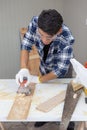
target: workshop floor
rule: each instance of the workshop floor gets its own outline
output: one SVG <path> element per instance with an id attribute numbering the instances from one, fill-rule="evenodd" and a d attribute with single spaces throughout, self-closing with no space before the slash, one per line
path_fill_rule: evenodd
<path id="1" fill-rule="evenodd" d="M 34 122 L 30 123 L 32 122 L 27 123 L 25 122 L 12 122 L 8 123 L 10 122 L 4 122 L 6 123 L 2 123 L 4 127 L 4 130 L 52 130 L 55 129 L 53 130 L 58 130 L 59 126 L 59 124 L 55 122 L 51 122 L 47 123 L 41 127 L 37 128 L 34 127 Z M 75 127 L 75 129 L 73 130 L 77 130 L 77 127 L 76 127 L 78 124 L 79 123 L 74 123 L 76 124 Z M 3 130 L 3 129 L 0 128 L 0 130 Z"/>

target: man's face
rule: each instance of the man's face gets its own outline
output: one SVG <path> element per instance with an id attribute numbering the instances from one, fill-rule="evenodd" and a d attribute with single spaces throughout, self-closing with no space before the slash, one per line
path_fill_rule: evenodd
<path id="1" fill-rule="evenodd" d="M 53 35 L 50 35 L 45 32 L 39 28 L 38 27 L 38 32 L 39 36 L 41 39 L 43 43 L 43 44 L 48 45 L 49 44 L 56 38 L 57 34 L 52 36 Z"/>

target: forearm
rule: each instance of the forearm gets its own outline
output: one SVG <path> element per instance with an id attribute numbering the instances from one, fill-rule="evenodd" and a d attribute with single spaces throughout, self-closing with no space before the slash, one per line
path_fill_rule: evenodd
<path id="1" fill-rule="evenodd" d="M 29 56 L 29 52 L 26 50 L 21 50 L 20 63 L 20 67 L 23 68 L 28 68 L 28 64 Z"/>
<path id="2" fill-rule="evenodd" d="M 46 82 L 50 80 L 55 79 L 57 78 L 57 74 L 56 76 L 53 72 L 51 72 L 43 76 L 40 76 L 39 78 L 40 82 L 43 82 L 41 83 Z"/>

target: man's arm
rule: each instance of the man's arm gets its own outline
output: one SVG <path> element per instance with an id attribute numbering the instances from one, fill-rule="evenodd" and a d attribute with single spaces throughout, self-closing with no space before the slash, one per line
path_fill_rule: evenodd
<path id="1" fill-rule="evenodd" d="M 21 50 L 21 57 L 20 58 L 21 62 L 20 60 L 21 64 L 21 68 L 27 68 L 28 70 L 28 64 L 29 56 L 29 52 L 26 50 Z M 52 72 L 51 72 L 43 76 L 40 76 L 39 78 L 40 82 L 43 82 L 41 83 L 54 79 L 58 77 Z"/>
<path id="2" fill-rule="evenodd" d="M 21 63 L 21 68 L 28 68 L 28 64 L 29 56 L 29 52 L 26 50 L 21 50 L 21 59 L 20 57 Z M 57 78 L 57 76 L 52 72 L 51 72 L 47 74 L 43 76 L 41 76 L 39 78 L 40 82 L 44 82 Z"/>
<path id="3" fill-rule="evenodd" d="M 29 52 L 26 50 L 21 50 L 20 63 L 20 67 L 23 68 L 28 68 L 28 64 L 29 56 Z"/>
<path id="4" fill-rule="evenodd" d="M 57 78 L 57 74 L 56 76 L 53 72 L 51 72 L 43 76 L 40 76 L 39 78 L 40 82 L 43 82 L 41 83 L 46 82 L 50 80 L 55 79 Z"/>

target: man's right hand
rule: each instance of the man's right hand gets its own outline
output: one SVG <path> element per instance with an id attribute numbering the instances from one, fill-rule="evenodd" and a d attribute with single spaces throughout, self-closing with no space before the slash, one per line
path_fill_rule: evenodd
<path id="1" fill-rule="evenodd" d="M 32 78 L 30 74 L 28 69 L 24 68 L 23 69 L 19 69 L 21 70 L 16 74 L 16 81 L 17 85 L 21 86 L 20 85 L 20 81 L 22 83 L 23 82 L 23 78 L 26 77 L 27 79 L 27 81 L 24 85 L 26 88 L 27 86 L 31 81 L 31 77 Z"/>

